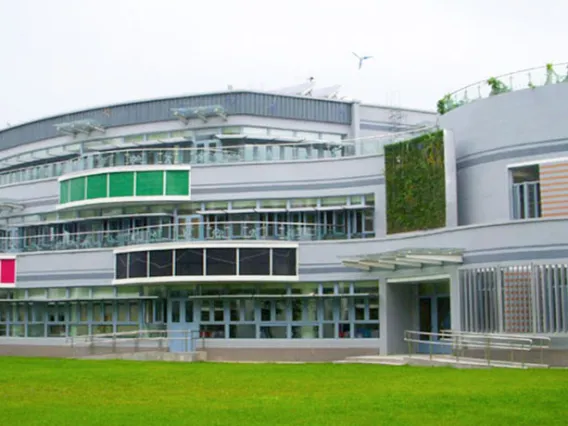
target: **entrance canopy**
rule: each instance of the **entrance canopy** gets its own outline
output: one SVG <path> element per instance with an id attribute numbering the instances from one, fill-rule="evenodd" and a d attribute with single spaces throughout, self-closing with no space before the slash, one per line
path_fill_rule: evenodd
<path id="1" fill-rule="evenodd" d="M 443 266 L 451 264 L 463 264 L 463 249 L 445 248 L 438 249 L 420 248 L 405 249 L 375 254 L 364 255 L 342 259 L 343 266 L 369 271 L 373 269 L 394 270 L 405 268 L 421 268 L 425 266 Z"/>

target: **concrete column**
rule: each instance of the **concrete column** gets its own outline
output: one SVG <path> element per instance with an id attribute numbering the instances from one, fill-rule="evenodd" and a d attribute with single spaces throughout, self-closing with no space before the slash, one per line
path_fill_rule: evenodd
<path id="1" fill-rule="evenodd" d="M 354 100 L 351 107 L 351 132 L 350 139 L 356 139 L 360 137 L 360 101 Z M 361 149 L 360 143 L 356 143 L 355 147 L 357 155 L 361 153 Z"/>
<path id="2" fill-rule="evenodd" d="M 454 133 L 451 130 L 443 129 L 444 149 L 445 177 L 446 209 L 446 227 L 454 227 L 458 226 L 457 181 L 457 170 Z"/>
<path id="3" fill-rule="evenodd" d="M 461 331 L 461 303 L 459 289 L 459 272 L 457 266 L 449 273 L 450 277 L 450 298 L 451 320 L 451 330 Z"/>

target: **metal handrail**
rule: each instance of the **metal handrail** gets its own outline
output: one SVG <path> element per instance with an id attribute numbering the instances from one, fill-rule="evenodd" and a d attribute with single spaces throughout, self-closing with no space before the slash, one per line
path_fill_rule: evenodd
<path id="1" fill-rule="evenodd" d="M 139 330 L 123 332 L 97 334 L 82 336 L 70 336 L 65 339 L 65 343 L 75 350 L 79 347 L 88 347 L 92 353 L 96 349 L 96 345 L 99 344 L 104 348 L 110 347 L 113 354 L 116 353 L 118 348 L 133 343 L 134 352 L 139 352 L 142 343 L 147 342 L 158 342 L 158 349 L 164 349 L 164 342 L 168 344 L 173 341 L 185 341 L 185 352 L 195 352 L 198 346 L 193 344 L 201 338 L 201 350 L 205 348 L 204 339 L 202 339 L 199 330 L 185 329 L 187 330 Z M 181 337 L 175 337 L 176 334 L 181 334 Z M 150 337 L 153 335 L 157 335 L 157 337 Z M 195 350 L 189 350 L 190 348 Z"/>
<path id="2" fill-rule="evenodd" d="M 458 336 L 467 337 L 465 336 L 473 337 L 481 335 L 489 336 L 512 339 L 519 338 L 527 339 L 531 339 L 532 343 L 531 345 L 532 349 L 549 349 L 553 340 L 549 336 L 545 336 L 528 334 L 502 333 L 478 333 L 465 331 L 447 330 L 443 330 L 439 333 L 444 334 L 449 334 L 453 336 Z M 540 341 L 539 345 L 536 341 Z"/>
<path id="3" fill-rule="evenodd" d="M 500 75 L 493 78 L 505 85 L 505 91 L 512 91 L 552 84 L 564 82 L 568 82 L 568 61 L 563 63 L 551 64 L 553 66 L 545 66 L 529 68 L 513 72 Z M 451 104 L 450 109 L 481 99 L 491 96 L 491 87 L 488 82 L 489 78 L 469 85 L 448 94 L 447 98 L 451 100 Z M 561 76 L 556 70 L 560 67 L 566 67 L 566 74 Z M 477 92 L 477 97 L 471 97 L 472 92 Z M 519 83 L 521 74 L 524 78 L 522 83 Z"/>
<path id="4" fill-rule="evenodd" d="M 258 162 L 302 161 L 320 159 L 319 155 L 314 155 L 309 158 L 283 157 L 269 155 L 264 158 L 253 157 L 249 159 L 244 158 L 244 150 L 259 149 L 266 151 L 283 148 L 297 149 L 302 148 L 308 148 L 327 144 L 330 148 L 337 149 L 348 147 L 354 147 L 358 144 L 370 145 L 375 144 L 372 150 L 367 149 L 358 154 L 355 149 L 347 150 L 329 158 L 353 157 L 380 154 L 382 148 L 385 144 L 401 141 L 436 130 L 436 126 L 428 125 L 415 128 L 407 131 L 342 140 L 337 142 L 320 140 L 282 143 L 274 144 L 244 144 L 221 148 L 213 147 L 174 147 L 162 148 L 158 147 L 146 148 L 142 146 L 138 147 L 120 148 L 89 152 L 85 154 L 76 154 L 72 159 L 19 168 L 0 173 L 0 183 L 4 176 L 15 176 L 16 180 L 0 184 L 0 186 L 16 183 L 56 177 L 79 171 L 118 166 L 147 164 L 160 165 L 174 165 L 178 164 L 199 165 Z M 41 176 L 25 176 L 26 172 L 30 172 L 35 170 L 46 173 Z M 122 164 L 116 160 L 117 156 L 122 156 L 127 164 Z M 157 139 L 154 144 L 167 143 Z M 26 155 L 34 151 L 19 154 Z"/>
<path id="5" fill-rule="evenodd" d="M 413 344 L 417 343 L 420 344 L 428 345 L 430 358 L 432 361 L 433 355 L 433 346 L 441 346 L 450 347 L 453 353 L 456 357 L 456 361 L 460 363 L 460 352 L 462 359 L 464 349 L 484 349 L 487 364 L 491 366 L 491 350 L 506 350 L 511 351 L 511 362 L 513 362 L 514 356 L 514 351 L 519 351 L 523 353 L 529 352 L 533 349 L 541 349 L 541 364 L 544 365 L 543 352 L 544 346 L 535 346 L 532 338 L 527 336 L 472 333 L 446 330 L 439 332 L 427 332 L 411 330 L 405 330 L 404 335 L 404 340 L 408 345 L 409 357 L 411 357 L 413 352 Z M 523 367 L 525 364 L 524 355 L 521 361 Z M 428 340 L 420 339 L 424 336 L 428 337 Z"/>
<path id="6" fill-rule="evenodd" d="M 0 252 L 37 251 L 43 251 L 85 248 L 111 247 L 181 241 L 224 240 L 288 240 L 292 241 L 315 240 L 323 239 L 336 232 L 337 228 L 331 225 L 303 222 L 240 221 L 226 221 L 213 223 L 204 221 L 183 223 L 154 225 L 117 230 L 102 230 L 33 235 L 27 236 L 8 236 L 0 237 Z M 194 231 L 198 232 L 197 236 L 192 235 Z M 240 227 L 240 233 L 235 231 Z"/>

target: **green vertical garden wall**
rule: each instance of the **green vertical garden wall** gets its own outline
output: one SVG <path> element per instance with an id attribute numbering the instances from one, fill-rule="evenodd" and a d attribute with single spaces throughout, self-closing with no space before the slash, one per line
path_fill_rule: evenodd
<path id="1" fill-rule="evenodd" d="M 387 233 L 390 234 L 438 228 L 446 226 L 445 175 L 443 131 L 438 131 L 403 142 L 385 146 L 385 169 Z"/>
<path id="2" fill-rule="evenodd" d="M 139 170 L 134 171 L 103 172 L 96 174 L 76 177 L 60 181 L 60 204 L 97 199 L 121 197 L 174 196 L 190 196 L 190 170 Z"/>

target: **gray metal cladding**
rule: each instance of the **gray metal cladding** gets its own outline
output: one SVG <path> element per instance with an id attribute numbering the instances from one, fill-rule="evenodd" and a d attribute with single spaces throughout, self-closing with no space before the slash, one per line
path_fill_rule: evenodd
<path id="1" fill-rule="evenodd" d="M 154 100 L 97 108 L 74 113 L 61 115 L 13 127 L 0 132 L 0 149 L 5 149 L 27 143 L 58 136 L 54 125 L 61 123 L 85 119 L 94 119 L 100 122 L 104 127 L 111 127 L 131 125 L 170 120 L 175 119 L 170 109 L 175 108 L 214 105 L 223 105 L 228 115 L 250 115 L 289 119 L 345 124 L 351 124 L 351 104 L 343 102 L 321 99 L 305 98 L 250 92 L 226 92 L 224 93 Z"/>

